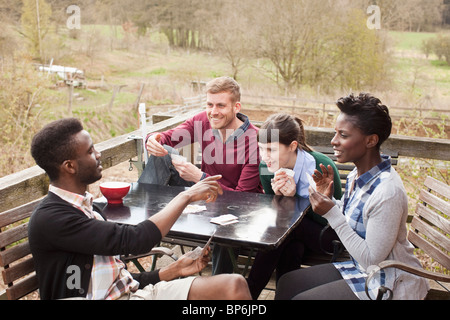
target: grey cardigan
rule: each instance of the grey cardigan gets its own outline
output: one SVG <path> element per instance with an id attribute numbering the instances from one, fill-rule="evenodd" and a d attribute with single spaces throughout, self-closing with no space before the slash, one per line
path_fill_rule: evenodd
<path id="1" fill-rule="evenodd" d="M 407 232 L 406 221 L 408 213 L 408 203 L 406 193 L 401 179 L 393 167 L 390 177 L 382 182 L 374 191 L 366 203 L 363 210 L 363 220 L 366 231 L 366 239 L 361 238 L 348 224 L 345 217 L 342 213 L 341 201 L 335 200 L 336 206 L 323 216 L 328 220 L 330 225 L 336 232 L 345 247 L 352 257 L 366 270 L 371 266 L 375 265 L 385 260 L 397 260 L 414 267 L 422 267 L 419 261 L 414 255 L 414 248 L 407 238 Z M 386 275 L 386 286 L 393 291 L 393 299 L 400 300 L 408 299 L 417 300 L 425 297 L 429 289 L 428 282 L 424 279 L 394 268 L 385 269 Z M 352 186 L 353 181 L 347 181 Z"/>

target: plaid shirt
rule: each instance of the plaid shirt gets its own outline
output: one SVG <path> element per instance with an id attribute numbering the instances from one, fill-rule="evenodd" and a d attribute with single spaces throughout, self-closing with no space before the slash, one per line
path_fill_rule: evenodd
<path id="1" fill-rule="evenodd" d="M 125 264 L 116 256 L 106 256 L 94 255 L 90 288 L 87 298 L 95 300 L 114 300 L 131 291 L 137 291 L 139 283 L 133 279 L 131 275 L 125 268 Z M 87 192 L 84 196 L 67 191 L 50 185 L 49 191 L 56 194 L 61 198 L 80 210 L 90 219 L 104 220 L 103 217 L 92 209 L 93 199 L 92 195 Z"/>
<path id="2" fill-rule="evenodd" d="M 347 176 L 346 188 L 343 201 L 343 212 L 349 225 L 361 238 L 365 239 L 366 235 L 366 229 L 364 225 L 363 217 L 364 207 L 366 202 L 383 180 L 389 177 L 391 173 L 391 161 L 390 157 L 382 155 L 382 162 L 364 174 L 357 178 L 357 172 L 356 168 Z M 352 261 L 334 264 L 353 291 L 361 299 L 367 299 L 365 291 L 365 280 L 367 277 L 366 271 L 359 265 L 357 261 L 352 258 Z M 369 290 L 374 299 L 378 291 L 378 287 L 385 284 L 385 273 L 383 271 L 378 274 L 378 278 L 371 283 Z"/>

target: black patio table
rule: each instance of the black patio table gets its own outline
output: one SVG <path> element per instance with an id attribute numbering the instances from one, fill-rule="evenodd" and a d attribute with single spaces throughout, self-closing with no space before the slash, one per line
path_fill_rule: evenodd
<path id="1" fill-rule="evenodd" d="M 173 239 L 193 241 L 206 242 L 214 232 L 214 243 L 235 247 L 245 247 L 264 250 L 277 248 L 288 235 L 301 221 L 310 205 L 309 200 L 305 198 L 293 197 L 286 197 L 262 194 L 230 191 L 225 191 L 214 203 L 199 202 L 190 204 L 196 206 L 205 206 L 207 210 L 190 213 L 183 213 L 171 229 L 167 236 Z M 123 205 L 109 205 L 103 197 L 95 200 L 96 205 L 103 207 L 103 212 L 108 221 L 126 224 L 137 224 L 147 219 L 158 212 L 178 194 L 186 189 L 185 187 L 164 186 L 139 183 L 132 183 L 129 194 L 123 199 Z M 231 214 L 239 218 L 237 223 L 226 225 L 219 225 L 211 223 L 211 218 Z"/>

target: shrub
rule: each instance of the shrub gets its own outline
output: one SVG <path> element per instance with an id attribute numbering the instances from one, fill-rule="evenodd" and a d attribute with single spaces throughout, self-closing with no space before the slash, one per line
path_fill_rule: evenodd
<path id="1" fill-rule="evenodd" d="M 427 54 L 428 53 L 432 52 L 438 56 L 438 59 L 447 62 L 450 66 L 450 35 L 446 35 L 440 34 L 435 38 L 429 39 L 424 41 L 422 47 L 423 52 Z"/>

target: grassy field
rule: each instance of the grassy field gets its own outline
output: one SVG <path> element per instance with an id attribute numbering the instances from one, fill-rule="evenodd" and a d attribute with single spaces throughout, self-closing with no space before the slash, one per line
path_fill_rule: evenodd
<path id="1" fill-rule="evenodd" d="M 394 42 L 395 40 L 395 48 L 398 50 L 403 50 L 420 51 L 423 41 L 436 37 L 436 33 L 430 33 L 422 32 L 424 33 L 412 32 L 404 32 L 390 31 L 390 35 Z"/>
<path id="2" fill-rule="evenodd" d="M 401 92 L 411 92 L 411 98 L 419 99 L 427 96 L 435 96 L 441 106 L 448 106 L 448 101 L 446 100 L 450 95 L 450 66 L 443 61 L 439 61 L 437 57 L 432 54 L 427 58 L 422 51 L 422 47 L 423 41 L 437 37 L 436 33 L 397 32 L 396 32 L 391 32 L 390 35 L 393 42 L 396 57 L 395 61 L 396 69 L 400 74 L 396 79 L 396 83 Z"/>

